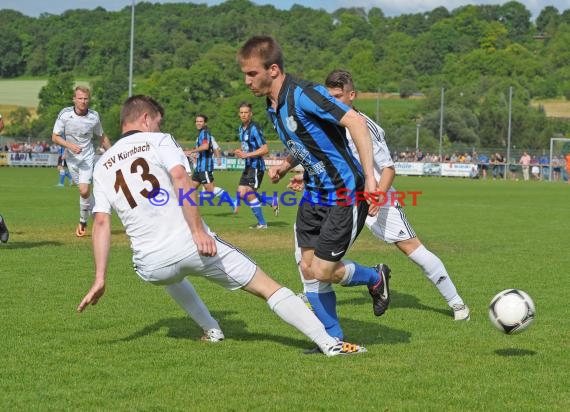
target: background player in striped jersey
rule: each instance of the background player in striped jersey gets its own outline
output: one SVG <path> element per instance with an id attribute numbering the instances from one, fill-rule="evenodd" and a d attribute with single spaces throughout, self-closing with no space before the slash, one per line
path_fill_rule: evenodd
<path id="1" fill-rule="evenodd" d="M 263 215 L 262 204 L 256 193 L 262 182 L 266 167 L 263 157 L 269 152 L 269 149 L 260 127 L 252 119 L 253 115 L 251 103 L 242 102 L 239 107 L 239 116 L 242 123 L 238 128 L 239 140 L 242 146 L 234 152 L 237 157 L 245 160 L 245 168 L 239 181 L 238 192 L 241 199 L 246 200 L 257 220 L 257 224 L 250 228 L 267 229 L 267 224 Z M 276 217 L 279 212 L 279 207 L 277 196 L 274 196 L 270 203 L 274 210 Z"/>
<path id="2" fill-rule="evenodd" d="M 66 148 L 66 162 L 74 184 L 77 184 L 80 196 L 80 211 L 79 222 L 76 229 L 76 236 L 83 237 L 86 233 L 87 221 L 93 206 L 93 199 L 90 192 L 90 186 L 93 173 L 95 150 L 92 141 L 96 136 L 100 141 L 99 145 L 106 149 L 111 147 L 110 141 L 104 133 L 99 115 L 96 111 L 89 109 L 90 93 L 89 87 L 77 86 L 74 91 L 73 106 L 62 109 L 58 116 L 53 129 L 52 138 L 54 143 Z"/>
<path id="3" fill-rule="evenodd" d="M 306 295 L 314 310 L 331 335 L 339 337 L 343 336 L 336 313 L 336 295 L 330 282 L 348 286 L 366 285 L 373 300 L 373 312 L 378 317 L 386 311 L 390 300 L 388 283 L 390 268 L 381 264 L 371 268 L 353 261 L 341 260 L 362 229 L 368 213 L 374 215 L 378 208 L 358 199 L 358 194 L 370 194 L 376 191 L 370 136 L 364 118 L 349 107 L 335 100 L 323 86 L 295 78 L 285 73 L 282 50 L 274 38 L 267 36 L 254 36 L 244 43 L 238 52 L 237 57 L 246 85 L 257 96 L 265 96 L 267 100 L 267 110 L 279 137 L 290 153 L 286 160 L 279 166 L 272 167 L 269 171 L 270 180 L 277 182 L 298 163 L 304 167 L 305 198 L 310 200 L 299 205 L 296 222 L 296 239 L 301 249 L 301 259 L 300 268 L 304 277 L 306 287 L 311 289 Z M 349 149 L 343 128 L 349 129 L 361 156 L 360 164 Z M 338 191 L 348 194 L 350 202 L 343 203 Z"/>
<path id="4" fill-rule="evenodd" d="M 373 147 L 375 176 L 378 180 L 378 189 L 389 197 L 376 216 L 367 218 L 366 225 L 376 237 L 386 242 L 395 244 L 408 258 L 422 269 L 425 275 L 438 290 L 453 312 L 455 320 L 469 320 L 470 310 L 464 303 L 440 258 L 426 248 L 416 235 L 397 199 L 390 196 L 396 191 L 392 184 L 395 177 L 395 168 L 385 138 L 384 130 L 364 114 L 359 112 L 366 120 L 371 136 Z M 356 92 L 351 74 L 344 70 L 334 70 L 326 78 L 325 85 L 332 96 L 349 106 L 353 107 L 353 101 L 356 97 Z M 297 175 L 291 179 L 289 186 L 295 190 L 301 190 L 303 184 L 302 175 Z M 352 153 L 358 158 L 358 153 L 348 130 L 347 136 Z M 300 251 L 297 247 L 296 258 L 300 263 Z"/>
<path id="5" fill-rule="evenodd" d="M 204 191 L 213 194 L 213 196 L 223 196 L 225 192 L 223 188 L 215 186 L 213 173 L 214 169 L 214 158 L 221 155 L 220 149 L 209 130 L 207 125 L 208 117 L 203 114 L 198 114 L 195 119 L 195 125 L 199 132 L 194 148 L 186 151 L 185 154 L 190 157 L 197 156 L 196 161 L 191 180 L 194 188 L 203 185 Z M 235 202 L 231 196 L 227 195 L 227 202 L 235 213 L 236 210 Z"/>
<path id="6" fill-rule="evenodd" d="M 344 355 L 365 352 L 363 347 L 339 341 L 328 334 L 322 324 L 298 296 L 269 277 L 245 254 L 213 233 L 202 219 L 196 204 L 196 193 L 188 173 L 189 167 L 185 154 L 171 135 L 159 132 L 164 110 L 155 100 L 146 96 L 139 95 L 128 98 L 121 110 L 122 137 L 105 153 L 97 164 L 94 174 L 94 194 L 95 198 L 93 240 L 95 267 L 95 281 L 76 309 L 81 313 L 89 304 L 95 305 L 104 294 L 108 257 L 111 246 L 111 215 L 113 208 L 122 222 L 131 242 L 135 271 L 144 280 L 155 285 L 164 285 L 170 294 L 190 315 L 200 313 L 210 325 L 200 324 L 205 329 L 217 325 L 186 279 L 190 274 L 203 276 L 230 290 L 242 289 L 266 300 L 271 309 L 284 321 L 295 327 L 318 345 L 326 356 Z M 201 307 L 190 312 L 188 308 L 201 302 Z"/>

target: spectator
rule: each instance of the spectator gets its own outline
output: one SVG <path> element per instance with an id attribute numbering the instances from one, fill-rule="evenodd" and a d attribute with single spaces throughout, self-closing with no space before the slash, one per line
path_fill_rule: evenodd
<path id="1" fill-rule="evenodd" d="M 498 152 L 496 152 L 491 158 L 491 163 L 493 164 L 492 169 L 493 179 L 500 178 L 504 178 L 504 170 L 505 164 L 504 166 L 505 161 L 504 156 Z"/>
<path id="2" fill-rule="evenodd" d="M 547 155 L 543 155 L 539 158 L 540 172 L 543 180 L 546 180 L 548 175 L 549 175 L 550 161 L 548 156 Z"/>
<path id="3" fill-rule="evenodd" d="M 530 155 L 525 151 L 524 151 L 519 161 L 519 164 L 521 164 L 523 176 L 523 181 L 528 181 L 530 178 L 529 172 L 531 159 Z"/>
<path id="4" fill-rule="evenodd" d="M 514 158 L 511 158 L 510 161 L 509 166 L 508 164 L 509 176 L 510 180 L 518 180 L 517 176 L 518 164 Z"/>
<path id="5" fill-rule="evenodd" d="M 566 153 L 565 158 L 565 163 L 566 175 L 567 183 L 570 184 L 570 151 Z"/>
<path id="6" fill-rule="evenodd" d="M 551 162 L 552 170 L 552 180 L 557 182 L 560 178 L 561 170 L 561 162 L 560 157 L 559 159 L 557 155 L 554 155 Z"/>
<path id="7" fill-rule="evenodd" d="M 538 163 L 538 161 L 535 156 L 532 156 L 531 161 L 531 175 L 534 180 L 540 180 L 540 169 Z"/>

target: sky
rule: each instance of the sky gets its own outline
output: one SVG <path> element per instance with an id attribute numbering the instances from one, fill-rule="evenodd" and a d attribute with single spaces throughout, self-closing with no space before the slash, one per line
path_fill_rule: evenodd
<path id="1" fill-rule="evenodd" d="M 363 7 L 367 9 L 378 6 L 388 16 L 394 16 L 402 14 L 419 13 L 432 10 L 441 6 L 445 7 L 450 11 L 458 7 L 468 4 L 503 4 L 507 1 L 479 0 L 449 0 L 445 1 L 433 0 L 312 0 L 288 0 L 276 1 L 252 0 L 257 4 L 272 4 L 280 9 L 288 10 L 294 4 L 300 4 L 306 7 L 325 10 L 331 12 L 342 7 Z M 0 0 L 1 9 L 12 9 L 32 17 L 38 17 L 41 13 L 60 14 L 69 9 L 93 9 L 97 7 L 102 7 L 109 11 L 118 11 L 132 4 L 132 0 L 4 0 Z M 531 12 L 533 20 L 537 17 L 542 9 L 547 6 L 554 6 L 561 12 L 570 8 L 570 0 L 517 0 Z M 212 5 L 221 4 L 222 0 L 195 0 L 191 2 Z M 151 3 L 171 3 L 190 2 L 182 0 L 146 0 Z"/>

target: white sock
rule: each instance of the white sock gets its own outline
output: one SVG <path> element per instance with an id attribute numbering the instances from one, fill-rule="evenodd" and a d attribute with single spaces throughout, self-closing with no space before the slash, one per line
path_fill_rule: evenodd
<path id="1" fill-rule="evenodd" d="M 86 199 L 80 196 L 80 222 L 84 222 L 85 223 L 87 222 L 92 209 L 91 203 L 90 201 L 92 197 L 90 195 L 90 197 Z"/>
<path id="2" fill-rule="evenodd" d="M 166 291 L 193 320 L 205 331 L 212 329 L 221 329 L 218 323 L 211 315 L 205 304 L 201 299 L 192 285 L 187 279 L 185 279 L 178 283 L 167 285 L 164 287 Z"/>
<path id="3" fill-rule="evenodd" d="M 282 287 L 275 292 L 267 301 L 269 306 L 282 320 L 296 328 L 316 344 L 324 351 L 329 347 L 336 344 L 336 340 L 327 334 L 323 325 L 305 303 L 288 288 Z"/>
<path id="4" fill-rule="evenodd" d="M 223 188 L 215 186 L 213 192 L 215 197 L 218 197 L 224 193 L 226 191 Z"/>
<path id="5" fill-rule="evenodd" d="M 345 285 L 349 285 L 352 280 L 354 273 L 356 269 L 354 262 L 350 260 L 343 260 L 344 267 L 345 269 L 345 273 L 339 284 L 345 286 Z"/>
<path id="6" fill-rule="evenodd" d="M 456 304 L 464 304 L 462 299 L 458 294 L 455 286 L 448 274 L 443 263 L 436 255 L 431 252 L 422 244 L 408 256 L 412 261 L 422 268 L 423 271 L 427 278 L 433 283 L 450 307 Z"/>

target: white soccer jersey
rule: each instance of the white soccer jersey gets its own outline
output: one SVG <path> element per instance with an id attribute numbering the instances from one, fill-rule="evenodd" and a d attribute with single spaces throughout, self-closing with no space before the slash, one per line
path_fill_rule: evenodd
<path id="1" fill-rule="evenodd" d="M 382 206 L 376 216 L 368 216 L 365 223 L 375 236 L 386 242 L 391 243 L 405 240 L 416 237 L 414 230 L 409 223 L 401 206 L 397 200 L 393 200 L 392 193 L 396 191 L 392 185 L 388 190 L 386 203 Z M 370 133 L 373 149 L 373 157 L 374 171 L 376 179 L 380 179 L 382 169 L 395 166 L 385 140 L 385 133 L 383 129 L 364 114 L 359 112 L 365 118 Z M 346 133 L 350 148 L 355 157 L 360 161 L 355 143 L 346 129 Z"/>
<path id="2" fill-rule="evenodd" d="M 370 133 L 373 150 L 373 159 L 375 178 L 379 180 L 382 169 L 389 167 L 393 167 L 394 165 L 390 152 L 385 141 L 385 134 L 384 130 L 363 113 L 357 112 L 365 118 Z M 348 129 L 346 129 L 346 136 L 348 140 L 349 146 L 353 154 L 360 163 L 360 160 L 356 146 L 350 135 Z M 394 187 L 389 189 L 393 191 Z"/>
<path id="3" fill-rule="evenodd" d="M 52 132 L 65 138 L 66 140 L 81 147 L 81 153 L 78 154 L 68 151 L 68 162 L 72 157 L 79 161 L 85 159 L 93 157 L 95 152 L 92 141 L 94 137 L 100 138 L 104 133 L 99 115 L 96 111 L 89 109 L 86 115 L 81 116 L 76 114 L 73 106 L 61 110 L 56 121 Z"/>
<path id="4" fill-rule="evenodd" d="M 111 210 L 115 209 L 131 241 L 134 265 L 144 271 L 150 271 L 170 265 L 181 260 L 197 250 L 168 173 L 174 166 L 181 165 L 189 172 L 188 162 L 182 150 L 170 134 L 137 132 L 120 139 L 108 150 L 102 156 L 95 166 L 93 191 L 95 199 L 94 213 L 99 212 L 111 214 Z"/>

